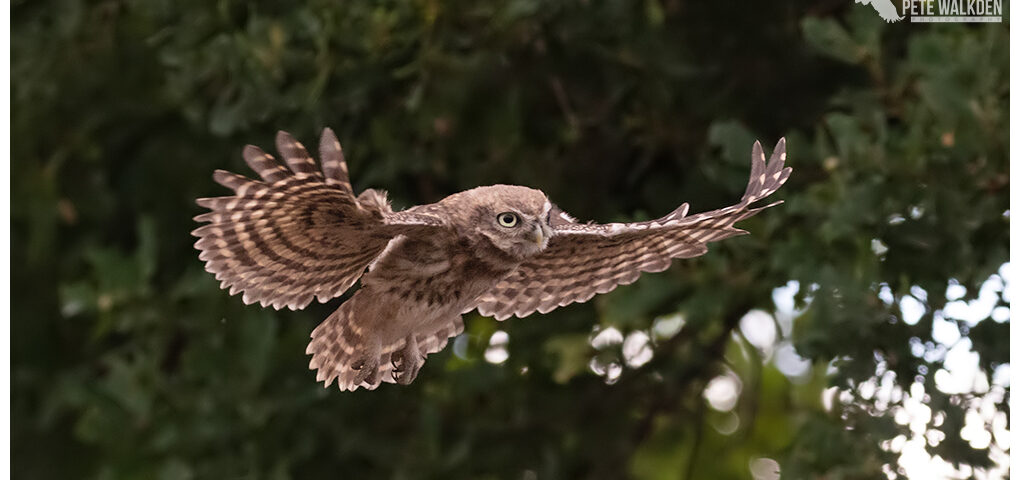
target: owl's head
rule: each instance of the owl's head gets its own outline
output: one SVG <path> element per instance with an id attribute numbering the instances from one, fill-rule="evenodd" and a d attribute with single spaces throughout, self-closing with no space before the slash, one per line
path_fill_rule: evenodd
<path id="1" fill-rule="evenodd" d="M 519 186 L 496 185 L 472 189 L 456 195 L 452 207 L 469 216 L 477 237 L 486 240 L 498 249 L 512 257 L 523 260 L 539 253 L 546 247 L 553 231 L 549 222 L 549 216 L 552 206 L 544 193 L 538 190 Z"/>

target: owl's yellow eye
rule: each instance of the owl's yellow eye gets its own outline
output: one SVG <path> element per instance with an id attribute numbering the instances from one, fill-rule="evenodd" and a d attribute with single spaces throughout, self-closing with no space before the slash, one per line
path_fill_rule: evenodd
<path id="1" fill-rule="evenodd" d="M 519 220 L 517 214 L 510 212 L 501 213 L 497 216 L 497 220 L 500 225 L 507 228 L 513 228 L 518 224 Z"/>

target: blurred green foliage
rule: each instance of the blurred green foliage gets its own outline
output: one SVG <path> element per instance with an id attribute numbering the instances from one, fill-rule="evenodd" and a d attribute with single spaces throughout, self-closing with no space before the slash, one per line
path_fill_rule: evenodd
<path id="1" fill-rule="evenodd" d="M 896 453 L 880 445 L 907 430 L 892 419 L 903 394 L 886 403 L 858 387 L 879 375 L 905 391 L 919 382 L 935 415 L 927 427 L 945 433 L 928 451 L 961 466 L 987 467 L 990 454 L 959 437 L 967 404 L 982 393 L 945 393 L 934 385 L 946 355 L 931 333 L 951 280 L 966 288 L 968 301 L 1008 258 L 1008 25 L 886 24 L 870 8 L 850 2 L 506 1 L 341 2 L 57 0 L 12 4 L 13 471 L 16 478 L 750 478 L 749 466 L 761 456 L 778 460 L 784 478 L 871 479 L 898 470 Z M 602 222 L 656 217 L 688 200 L 697 212 L 726 205 L 743 191 L 752 140 L 787 137 L 794 174 L 779 196 L 787 202 L 742 224 L 752 234 L 715 245 L 711 252 L 581 305 L 502 324 L 471 314 L 464 338 L 429 360 L 414 385 L 343 394 L 316 384 L 303 353 L 310 332 L 340 301 L 297 312 L 264 311 L 220 290 L 191 247 L 195 198 L 223 194 L 209 178 L 215 167 L 244 172 L 239 148 L 247 143 L 269 146 L 276 129 L 286 129 L 311 145 L 323 127 L 334 127 L 346 150 L 356 188 L 386 187 L 401 208 L 482 184 L 515 183 L 541 188 L 575 216 Z M 772 290 L 794 280 L 801 285 L 791 341 L 813 367 L 794 379 L 778 371 L 773 351 L 750 344 L 737 325 L 752 307 L 773 312 Z M 588 364 L 623 366 L 618 343 L 596 351 L 589 342 L 594 327 L 644 333 L 678 313 L 684 324 L 676 335 L 651 334 L 654 359 L 607 381 Z M 950 322 L 971 342 L 986 376 L 1008 361 L 1008 321 Z M 706 405 L 702 390 L 719 374 L 736 376 L 743 387 L 736 405 L 727 413 Z M 509 332 L 509 359 L 496 366 L 483 358 L 496 329 Z M 924 305 L 920 321 L 905 321 L 897 305 L 909 296 Z M 839 386 L 847 397 L 825 409 L 821 392 Z"/>

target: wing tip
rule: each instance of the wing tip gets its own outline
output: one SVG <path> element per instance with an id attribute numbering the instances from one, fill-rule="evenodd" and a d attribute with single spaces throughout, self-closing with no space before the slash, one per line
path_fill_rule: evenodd
<path id="1" fill-rule="evenodd" d="M 247 158 L 251 157 L 255 157 L 265 155 L 264 149 L 252 144 L 248 144 L 243 147 L 242 152 L 243 157 Z"/>
<path id="2" fill-rule="evenodd" d="M 792 172 L 792 168 L 784 166 L 787 157 L 785 137 L 781 137 L 777 143 L 770 157 L 766 159 L 759 141 L 755 141 L 752 150 L 752 165 L 748 185 L 741 199 L 745 206 L 767 197 L 779 189 L 786 181 Z"/>

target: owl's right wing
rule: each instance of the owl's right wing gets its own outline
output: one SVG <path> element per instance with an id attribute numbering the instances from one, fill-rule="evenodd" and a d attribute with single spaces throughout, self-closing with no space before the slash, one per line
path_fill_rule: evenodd
<path id="1" fill-rule="evenodd" d="M 632 283 L 644 272 L 658 272 L 668 269 L 674 258 L 689 258 L 707 253 L 707 243 L 746 233 L 732 225 L 780 202 L 757 208 L 749 208 L 752 204 L 775 192 L 789 177 L 791 169 L 785 167 L 785 141 L 781 139 L 767 163 L 759 142 L 754 143 L 750 181 L 739 203 L 725 208 L 689 216 L 686 203 L 662 218 L 644 222 L 601 224 L 580 224 L 564 213 L 554 210 L 550 218 L 554 232 L 546 249 L 539 255 L 527 261 L 478 300 L 477 308 L 480 313 L 502 320 L 514 315 L 524 317 L 536 311 L 543 313 L 574 302 L 585 302 L 597 294 L 609 292 L 619 285 Z"/>
<path id="2" fill-rule="evenodd" d="M 400 234 L 412 234 L 445 226 L 442 217 L 420 208 L 393 213 L 382 192 L 367 190 L 355 198 L 340 144 L 330 129 L 325 129 L 320 140 L 321 171 L 303 146 L 287 133 L 279 132 L 275 141 L 287 167 L 251 144 L 243 152 L 246 163 L 262 177 L 262 182 L 218 169 L 213 177 L 216 182 L 234 191 L 234 196 L 198 199 L 196 203 L 212 211 L 194 217 L 196 221 L 210 223 L 191 232 L 200 239 L 195 244 L 206 267 L 232 295 L 241 292 L 244 302 L 296 309 L 304 308 L 315 298 L 322 302 L 341 295 L 363 274 L 367 266 L 384 250 L 390 239 Z"/>

